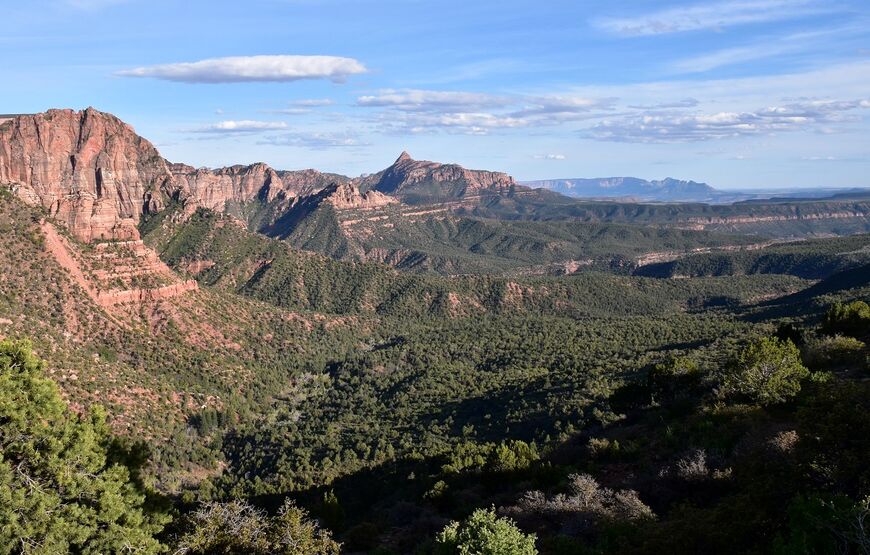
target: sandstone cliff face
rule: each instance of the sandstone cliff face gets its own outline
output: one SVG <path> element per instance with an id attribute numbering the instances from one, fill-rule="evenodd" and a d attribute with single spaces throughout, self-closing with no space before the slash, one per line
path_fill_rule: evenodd
<path id="1" fill-rule="evenodd" d="M 314 194 L 334 182 L 345 182 L 347 178 L 331 174 L 327 174 L 311 169 L 295 171 L 277 171 L 262 162 L 248 166 L 238 165 L 219 169 L 195 168 L 182 164 L 172 164 L 170 169 L 178 187 L 188 192 L 197 205 L 219 211 L 223 210 L 228 202 L 243 203 L 259 198 L 266 202 L 271 202 L 281 195 L 290 198 Z"/>
<path id="2" fill-rule="evenodd" d="M 58 220 L 64 223 L 77 238 L 86 242 L 101 239 L 138 239 L 136 226 L 143 212 L 160 210 L 161 206 L 161 192 L 172 195 L 176 190 L 168 166 L 151 143 L 137 135 L 131 127 L 114 116 L 90 108 L 80 112 L 69 110 L 53 110 L 40 114 L 19 116 L 0 124 L 0 183 L 11 187 L 25 202 L 43 206 Z"/>
<path id="3" fill-rule="evenodd" d="M 442 193 L 446 196 L 456 197 L 473 196 L 485 191 L 500 193 L 506 193 L 516 186 L 515 180 L 505 173 L 479 170 L 469 170 L 454 164 L 443 164 L 435 162 L 414 160 L 407 152 L 403 152 L 392 166 L 378 173 L 361 179 L 359 183 L 363 189 L 374 189 L 384 193 L 398 195 L 414 192 L 415 186 L 424 185 L 443 185 Z"/>

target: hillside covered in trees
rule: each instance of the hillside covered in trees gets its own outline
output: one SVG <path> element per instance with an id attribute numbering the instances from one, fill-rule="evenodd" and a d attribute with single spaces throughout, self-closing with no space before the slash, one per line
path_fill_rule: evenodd
<path id="1" fill-rule="evenodd" d="M 185 221 L 143 221 L 142 234 L 173 271 L 200 286 L 183 294 L 110 305 L 99 292 L 125 287 L 164 287 L 160 272 L 134 278 L 105 274 L 106 252 L 65 233 L 42 212 L 4 193 L 0 210 L 3 270 L 0 360 L 0 506 L 0 534 L 7 553 L 112 552 L 127 547 L 143 552 L 232 553 L 603 553 L 861 552 L 869 542 L 861 527 L 867 514 L 867 391 L 870 279 L 866 264 L 866 235 L 695 255 L 635 268 L 602 266 L 571 275 L 446 275 L 400 271 L 379 263 L 338 261 L 253 232 L 214 212 L 201 210 Z M 74 263 L 56 257 L 60 243 Z"/>

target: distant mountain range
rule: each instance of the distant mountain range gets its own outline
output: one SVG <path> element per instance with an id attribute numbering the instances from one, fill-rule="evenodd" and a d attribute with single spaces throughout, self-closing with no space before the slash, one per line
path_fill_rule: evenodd
<path id="1" fill-rule="evenodd" d="M 675 179 L 670 177 L 660 180 L 650 180 L 634 177 L 605 177 L 601 178 L 575 178 L 548 180 L 524 181 L 522 185 L 532 188 L 543 188 L 574 198 L 601 199 L 614 199 L 637 202 L 696 202 L 722 204 L 752 200 L 783 198 L 803 199 L 828 197 L 838 194 L 868 192 L 868 189 L 833 189 L 829 188 L 750 190 L 718 190 L 703 182 Z"/>
<path id="2" fill-rule="evenodd" d="M 624 265 L 650 253 L 693 251 L 771 239 L 861 233 L 870 231 L 870 193 L 830 191 L 726 192 L 702 183 L 672 179 L 650 181 L 634 178 L 547 181 L 520 184 L 504 172 L 468 169 L 455 164 L 413 159 L 406 151 L 382 171 L 354 178 L 310 169 L 284 171 L 259 163 L 210 169 L 169 162 L 150 143 L 117 117 L 89 108 L 83 111 L 53 110 L 41 114 L 17 116 L 0 123 L 0 185 L 30 205 L 38 205 L 82 243 L 112 240 L 138 245 L 143 258 L 157 259 L 148 247 L 191 220 L 194 214 L 214 213 L 246 231 L 282 240 L 295 247 L 343 260 L 382 262 L 397 268 L 453 274 L 548 271 L 553 267 L 569 268 Z M 150 271 L 150 280 L 161 285 L 160 296 L 186 288 L 184 281 L 166 279 L 164 271 Z M 142 295 L 131 283 L 123 295 Z"/>

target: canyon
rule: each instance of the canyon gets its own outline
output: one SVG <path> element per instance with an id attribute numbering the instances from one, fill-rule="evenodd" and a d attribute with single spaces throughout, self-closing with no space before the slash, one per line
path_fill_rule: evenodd
<path id="1" fill-rule="evenodd" d="M 42 207 L 53 221 L 65 227 L 77 242 L 99 245 L 111 243 L 132 245 L 134 254 L 116 265 L 139 265 L 142 271 L 136 283 L 108 291 L 105 283 L 92 284 L 101 305 L 146 301 L 150 298 L 185 293 L 195 285 L 156 264 L 160 257 L 139 235 L 144 223 L 163 213 L 169 217 L 161 225 L 182 225 L 200 208 L 226 214 L 248 230 L 287 240 L 294 246 L 338 258 L 382 262 L 399 268 L 440 266 L 445 273 L 463 273 L 464 258 L 474 259 L 486 254 L 489 248 L 508 250 L 531 269 L 552 265 L 580 272 L 588 266 L 588 253 L 568 250 L 558 233 L 533 231 L 532 221 L 538 226 L 608 224 L 643 226 L 701 233 L 754 234 L 760 238 L 752 243 L 806 236 L 856 233 L 870 231 L 870 200 L 862 197 L 825 200 L 718 205 L 599 202 L 569 198 L 545 189 L 532 189 L 503 172 L 467 169 L 462 166 L 414 159 L 405 151 L 385 170 L 354 178 L 312 169 L 281 171 L 263 163 L 215 168 L 198 168 L 164 159 L 154 145 L 117 117 L 91 108 L 80 111 L 52 110 L 39 114 L 8 116 L 0 122 L 0 184 L 29 204 Z M 670 257 L 726 247 L 718 239 L 711 243 L 698 234 L 701 243 L 683 249 L 649 247 L 647 254 L 636 249 L 626 253 L 640 265 L 666 251 Z M 707 189 L 707 185 L 665 180 L 663 185 Z M 522 252 L 528 249 L 546 256 L 536 258 Z M 444 262 L 442 252 L 452 252 L 450 262 Z M 482 224 L 489 229 L 467 232 Z"/>

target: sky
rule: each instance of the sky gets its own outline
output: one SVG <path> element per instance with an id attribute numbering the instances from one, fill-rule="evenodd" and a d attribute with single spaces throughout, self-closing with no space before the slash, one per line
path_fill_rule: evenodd
<path id="1" fill-rule="evenodd" d="M 53 108 L 95 108 L 117 115 L 154 143 L 167 160 L 208 167 L 265 162 L 279 169 L 315 168 L 354 176 L 383 169 L 405 149 L 414 157 L 507 172 L 521 180 L 616 176 L 693 179 L 724 189 L 870 186 L 870 3 L 866 0 L 561 1 L 283 0 L 208 1 L 192 0 L 0 0 L 0 113 L 31 113 Z"/>

